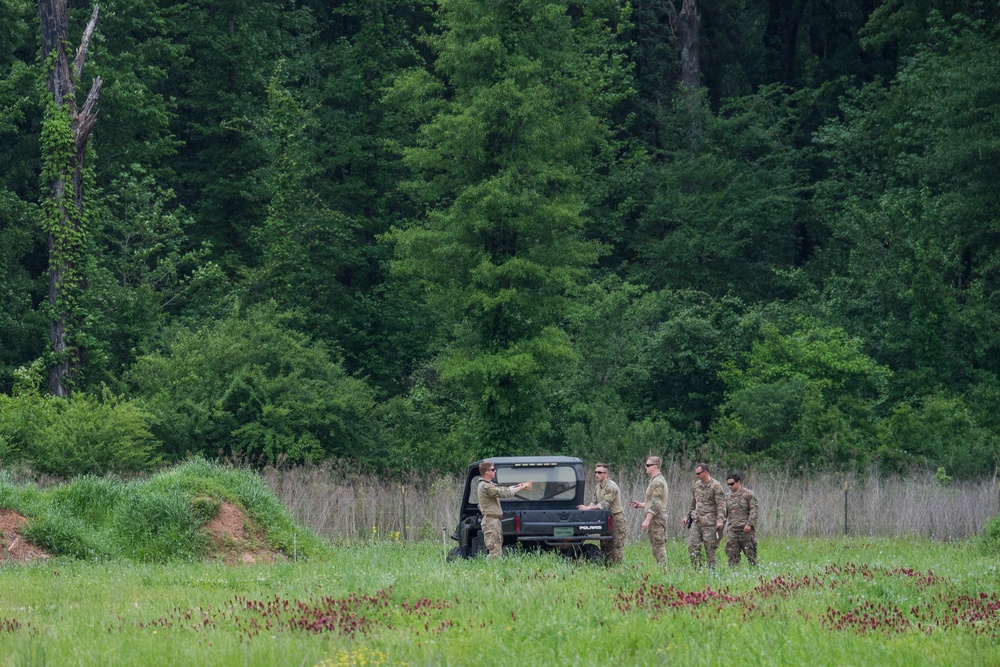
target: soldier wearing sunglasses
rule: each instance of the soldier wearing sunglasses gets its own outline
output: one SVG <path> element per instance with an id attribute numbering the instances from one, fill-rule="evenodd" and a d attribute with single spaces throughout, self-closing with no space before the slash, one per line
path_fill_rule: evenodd
<path id="1" fill-rule="evenodd" d="M 623 561 L 623 550 L 626 533 L 626 522 L 622 503 L 620 490 L 617 484 L 609 478 L 610 467 L 605 463 L 596 463 L 595 468 L 596 485 L 593 502 L 589 505 L 578 505 L 577 509 L 582 510 L 604 509 L 610 512 L 612 519 L 612 541 L 601 541 L 601 549 L 606 563 L 615 564 Z"/>
<path id="2" fill-rule="evenodd" d="M 757 565 L 757 542 L 755 528 L 758 515 L 758 501 L 753 491 L 742 486 L 740 474 L 734 472 L 727 475 L 727 484 L 730 488 L 731 493 L 727 496 L 727 507 L 729 527 L 725 549 L 729 566 L 736 567 L 740 564 L 741 553 L 745 554 L 748 562 L 752 565 Z"/>
<path id="3" fill-rule="evenodd" d="M 645 460 L 645 472 L 651 478 L 646 490 L 644 502 L 630 501 L 631 508 L 646 509 L 646 515 L 641 528 L 648 533 L 653 555 L 658 564 L 664 568 L 668 567 L 665 548 L 666 535 L 668 486 L 660 471 L 661 461 L 660 457 L 650 456 Z"/>

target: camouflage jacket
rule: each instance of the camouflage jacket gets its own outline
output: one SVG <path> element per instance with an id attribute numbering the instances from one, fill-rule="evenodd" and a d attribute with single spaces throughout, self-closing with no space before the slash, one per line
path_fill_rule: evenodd
<path id="1" fill-rule="evenodd" d="M 600 509 L 607 510 L 613 514 L 617 514 L 623 512 L 623 508 L 620 489 L 614 481 L 607 480 L 604 485 L 598 485 L 595 489 L 593 504 L 598 505 Z"/>
<path id="2" fill-rule="evenodd" d="M 758 513 L 758 502 L 754 493 L 746 487 L 742 487 L 739 491 L 732 492 L 727 498 L 727 509 L 730 529 L 734 531 L 742 531 L 745 525 L 749 524 L 751 528 L 755 530 Z"/>
<path id="3" fill-rule="evenodd" d="M 501 517 L 503 511 L 499 499 L 502 497 L 506 498 L 514 496 L 515 492 L 509 487 L 503 486 L 481 479 L 478 486 L 477 491 L 478 501 L 480 513 L 484 516 L 493 517 Z"/>
<path id="4" fill-rule="evenodd" d="M 713 478 L 707 484 L 696 478 L 692 486 L 692 497 L 689 509 L 697 523 L 702 526 L 715 525 L 719 522 L 724 522 L 727 515 L 727 508 L 725 495 L 719 481 Z"/>
<path id="5" fill-rule="evenodd" d="M 647 487 L 645 495 L 645 510 L 649 513 L 666 518 L 668 493 L 668 486 L 662 474 L 658 474 L 651 479 Z"/>

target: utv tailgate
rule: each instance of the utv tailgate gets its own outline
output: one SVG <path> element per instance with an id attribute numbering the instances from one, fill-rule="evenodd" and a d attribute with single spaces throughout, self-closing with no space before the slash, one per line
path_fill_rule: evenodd
<path id="1" fill-rule="evenodd" d="M 576 542 L 584 540 L 612 540 L 611 532 L 610 515 L 606 510 L 524 510 L 505 513 L 504 532 L 508 534 L 513 533 L 519 541 L 562 542 Z"/>

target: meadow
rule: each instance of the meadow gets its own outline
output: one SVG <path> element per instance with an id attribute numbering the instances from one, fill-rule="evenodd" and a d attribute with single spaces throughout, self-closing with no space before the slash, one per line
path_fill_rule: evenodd
<path id="1" fill-rule="evenodd" d="M 266 565 L 231 565 L 200 561 L 146 564 L 120 560 L 51 560 L 0 567 L 0 665 L 298 665 L 330 667 L 408 665 L 712 665 L 727 663 L 758 665 L 1000 665 L 1000 583 L 995 556 L 986 555 L 975 540 L 946 542 L 917 538 L 777 538 L 761 540 L 760 567 L 694 572 L 679 539 L 668 543 L 670 569 L 658 572 L 644 543 L 636 541 L 627 546 L 625 563 L 617 568 L 567 561 L 555 555 L 515 555 L 498 562 L 476 560 L 445 563 L 441 541 L 404 542 L 393 538 L 347 542 L 321 557 Z"/>

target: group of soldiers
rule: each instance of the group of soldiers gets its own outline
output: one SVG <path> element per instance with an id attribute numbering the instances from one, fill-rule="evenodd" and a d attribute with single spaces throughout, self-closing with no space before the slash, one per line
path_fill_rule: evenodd
<path id="1" fill-rule="evenodd" d="M 731 492 L 726 495 L 720 482 L 711 477 L 707 464 L 699 463 L 694 468 L 695 479 L 692 485 L 691 499 L 687 515 L 681 521 L 688 530 L 686 541 L 692 565 L 698 569 L 705 563 L 712 570 L 717 565 L 716 552 L 723 533 L 727 535 L 725 550 L 729 567 L 738 567 L 743 554 L 751 565 L 757 564 L 756 526 L 758 515 L 758 500 L 751 490 L 742 486 L 741 476 L 733 471 L 725 478 Z M 667 568 L 666 544 L 668 486 L 660 470 L 662 462 L 660 457 L 649 456 L 643 466 L 650 479 L 642 502 L 634 500 L 628 504 L 634 509 L 646 510 L 641 529 L 648 534 L 654 558 L 661 567 Z M 612 564 L 622 561 L 626 532 L 626 522 L 621 492 L 617 484 L 610 479 L 610 465 L 597 463 L 594 471 L 596 483 L 592 504 L 578 506 L 579 510 L 605 509 L 612 515 L 612 539 L 602 541 L 601 548 L 607 563 Z M 531 481 L 506 488 L 493 483 L 495 471 L 491 462 L 485 461 L 480 467 L 481 480 L 478 489 L 478 495 L 485 545 L 490 556 L 499 556 L 502 549 L 501 509 L 499 498 L 512 496 L 518 491 L 531 488 Z"/>

